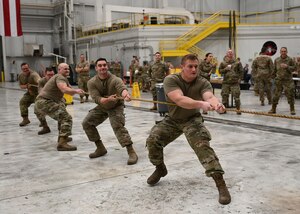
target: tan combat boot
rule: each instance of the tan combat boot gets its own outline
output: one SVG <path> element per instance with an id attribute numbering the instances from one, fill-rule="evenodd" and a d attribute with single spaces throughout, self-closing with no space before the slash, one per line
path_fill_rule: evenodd
<path id="1" fill-rule="evenodd" d="M 238 106 L 236 110 L 237 115 L 241 115 L 242 113 L 239 106 Z"/>
<path id="2" fill-rule="evenodd" d="M 152 111 L 157 110 L 157 104 L 155 102 L 152 108 L 149 109 Z"/>
<path id="3" fill-rule="evenodd" d="M 96 147 L 97 147 L 95 151 L 95 152 L 89 154 L 89 157 L 92 158 L 96 158 L 104 155 L 108 152 L 107 151 L 103 144 L 101 140 L 97 140 L 95 143 Z"/>
<path id="4" fill-rule="evenodd" d="M 295 108 L 294 104 L 290 104 L 290 111 L 291 115 L 296 115 Z"/>
<path id="5" fill-rule="evenodd" d="M 23 126 L 25 126 L 30 123 L 29 118 L 28 120 L 28 116 L 24 116 L 23 119 L 23 121 L 18 125 L 22 127 Z"/>
<path id="6" fill-rule="evenodd" d="M 162 177 L 166 176 L 168 173 L 167 169 L 164 163 L 162 163 L 158 165 L 157 164 L 156 169 L 151 176 L 147 179 L 147 183 L 150 185 L 153 185 L 157 183 L 160 179 Z"/>
<path id="7" fill-rule="evenodd" d="M 84 103 L 84 101 L 83 97 L 80 97 L 80 103 Z"/>
<path id="8" fill-rule="evenodd" d="M 42 126 L 43 127 L 38 133 L 38 135 L 41 135 L 46 134 L 51 132 L 51 131 L 47 124 Z"/>
<path id="9" fill-rule="evenodd" d="M 67 142 L 67 137 L 60 137 L 59 140 L 57 147 L 57 150 L 60 151 L 73 151 L 77 150 L 77 147 L 75 146 L 69 145 Z"/>
<path id="10" fill-rule="evenodd" d="M 129 158 L 127 162 L 127 165 L 132 165 L 137 163 L 138 159 L 138 157 L 135 151 L 132 146 L 133 145 L 128 145 L 127 147 L 126 145 L 127 152 L 129 156 Z"/>
<path id="11" fill-rule="evenodd" d="M 72 137 L 67 137 L 67 142 L 71 142 L 73 140 Z M 58 138 L 57 142 L 59 142 L 60 138 L 60 136 L 58 136 Z"/>
<path id="12" fill-rule="evenodd" d="M 222 174 L 220 173 L 214 173 L 213 175 L 212 173 L 212 178 L 213 178 L 215 182 L 219 192 L 219 203 L 225 205 L 229 204 L 231 201 L 231 197 L 224 180 Z"/>
<path id="13" fill-rule="evenodd" d="M 276 114 L 276 109 L 277 105 L 276 104 L 272 104 L 272 106 L 271 110 L 267 113 L 272 114 Z"/>

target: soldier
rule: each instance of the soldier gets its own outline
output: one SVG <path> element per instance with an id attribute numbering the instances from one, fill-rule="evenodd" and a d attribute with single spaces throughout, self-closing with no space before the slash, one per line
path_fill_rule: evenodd
<path id="1" fill-rule="evenodd" d="M 162 83 L 164 79 L 169 73 L 169 69 L 167 65 L 165 63 L 161 62 L 161 56 L 160 52 L 156 52 L 155 55 L 155 60 L 154 64 L 151 65 L 149 69 L 149 73 L 151 81 L 151 86 L 150 90 L 151 90 L 153 98 L 153 101 L 157 101 L 157 97 L 156 86 L 157 83 Z M 157 105 L 155 102 L 153 106 L 150 110 L 157 110 Z"/>
<path id="2" fill-rule="evenodd" d="M 263 107 L 264 105 L 264 96 L 265 90 L 267 95 L 268 103 L 270 105 L 272 101 L 272 95 L 271 91 L 272 83 L 272 74 L 274 69 L 274 65 L 272 60 L 270 56 L 266 55 L 267 48 L 263 47 L 259 56 L 255 59 L 254 60 L 252 64 L 252 70 L 255 74 L 256 84 L 258 85 L 261 104 Z"/>
<path id="3" fill-rule="evenodd" d="M 142 76 L 144 71 L 142 66 L 139 65 L 139 61 L 137 60 L 136 59 L 134 66 L 134 78 L 136 82 L 138 82 L 140 90 L 141 88 L 142 90 L 143 79 L 142 81 Z"/>
<path id="4" fill-rule="evenodd" d="M 205 56 L 204 60 L 199 64 L 199 75 L 205 78 L 209 81 L 210 81 L 210 78 L 211 74 L 215 74 L 216 70 L 216 63 L 212 64 L 213 54 L 211 53 L 207 53 Z"/>
<path id="5" fill-rule="evenodd" d="M 267 113 L 274 114 L 275 114 L 277 105 L 283 90 L 284 90 L 286 96 L 289 104 L 290 106 L 290 111 L 291 115 L 295 115 L 296 114 L 294 105 L 295 101 L 295 86 L 294 82 L 292 78 L 292 74 L 295 70 L 296 69 L 294 60 L 287 55 L 287 48 L 283 46 L 280 50 L 280 57 L 276 58 L 274 62 L 274 67 L 273 78 L 275 78 L 275 90 L 272 102 L 272 106 L 271 110 Z"/>
<path id="6" fill-rule="evenodd" d="M 40 78 L 40 76 L 34 71 L 30 69 L 28 64 L 24 62 L 24 63 L 21 64 L 21 69 L 22 71 L 19 76 L 19 85 L 21 89 L 27 89 L 27 92 L 24 94 L 19 103 L 20 108 L 21 116 L 24 120 L 18 125 L 21 126 L 25 126 L 30 123 L 29 119 L 28 118 L 28 109 L 31 104 L 35 102 L 36 97 L 38 94 L 38 82 Z"/>
<path id="7" fill-rule="evenodd" d="M 137 163 L 138 157 L 134 150 L 132 145 L 133 143 L 129 134 L 125 126 L 124 105 L 124 101 L 130 101 L 130 96 L 122 80 L 108 72 L 107 61 L 105 58 L 99 58 L 96 62 L 96 67 L 97 75 L 90 79 L 88 83 L 88 88 L 90 92 L 92 98 L 97 105 L 94 109 L 90 110 L 88 114 L 85 118 L 82 123 L 83 128 L 87 136 L 90 141 L 95 142 L 96 148 L 95 152 L 89 155 L 90 158 L 96 158 L 105 155 L 107 151 L 102 142 L 99 134 L 96 127 L 103 122 L 108 118 L 115 134 L 118 140 L 122 147 L 126 147 L 129 157 L 127 164 L 130 165 Z"/>
<path id="8" fill-rule="evenodd" d="M 39 80 L 38 85 L 39 92 L 41 92 L 42 89 L 49 80 L 51 78 L 54 76 L 54 72 L 52 68 L 48 67 L 45 70 L 45 76 Z M 38 118 L 40 122 L 40 127 L 42 127 L 42 128 L 38 133 L 38 135 L 41 135 L 46 134 L 51 132 L 51 131 L 48 125 L 45 117 L 43 116 L 42 116 Z"/>
<path id="9" fill-rule="evenodd" d="M 153 185 L 157 183 L 161 177 L 166 176 L 168 172 L 164 163 L 163 148 L 184 133 L 191 147 L 196 154 L 200 162 L 206 170 L 205 172 L 208 177 L 212 177 L 216 183 L 219 193 L 219 202 L 222 204 L 230 204 L 231 198 L 223 178 L 224 172 L 214 151 L 210 146 L 211 135 L 204 125 L 202 117 L 198 109 L 209 111 L 215 110 L 219 113 L 225 112 L 225 108 L 213 94 L 211 85 L 205 78 L 198 78 L 198 65 L 199 61 L 196 55 L 192 54 L 188 54 L 182 58 L 181 65 L 182 69 L 181 73 L 176 74 L 172 74 L 165 78 L 164 83 L 164 90 L 166 94 L 166 100 L 173 103 L 177 105 L 169 105 L 169 116 L 164 118 L 161 122 L 157 124 L 152 128 L 149 136 L 146 141 L 149 154 L 148 156 L 152 164 L 156 166 L 156 169 L 153 173 L 147 180 L 148 184 Z"/>
<path id="10" fill-rule="evenodd" d="M 111 69 L 111 73 L 120 78 L 123 79 L 123 75 L 121 75 L 121 65 L 119 61 L 118 63 L 117 59 L 112 65 Z"/>
<path id="11" fill-rule="evenodd" d="M 149 67 L 148 61 L 144 61 L 143 64 L 141 79 L 142 83 L 142 90 L 143 92 L 147 92 L 149 90 L 151 82 L 150 84 L 150 78 L 148 73 Z"/>
<path id="12" fill-rule="evenodd" d="M 49 80 L 41 91 L 36 100 L 35 107 L 35 112 L 40 121 L 47 115 L 54 119 L 58 121 L 59 127 L 59 132 L 57 150 L 60 151 L 72 151 L 77 150 L 76 146 L 69 145 L 68 143 L 71 139 L 69 137 L 72 133 L 72 119 L 71 115 L 67 112 L 65 104 L 62 100 L 64 93 L 71 95 L 77 94 L 81 95 L 85 93 L 82 89 L 73 89 L 71 88 L 67 78 L 70 72 L 69 65 L 65 63 L 58 64 L 58 74 L 55 75 Z"/>
<path id="13" fill-rule="evenodd" d="M 87 83 L 90 77 L 89 75 L 89 71 L 90 69 L 89 64 L 85 59 L 85 58 L 84 54 L 81 54 L 80 57 L 80 62 L 77 64 L 76 69 L 75 69 L 78 74 L 78 87 L 83 90 L 83 91 L 88 92 Z M 84 103 L 84 99 L 83 100 L 84 94 L 83 94 L 81 95 L 80 96 L 80 103 Z M 85 101 L 88 102 L 88 93 L 85 94 L 86 99 Z"/>
<path id="14" fill-rule="evenodd" d="M 234 98 L 237 111 L 237 114 L 240 115 L 241 113 L 240 108 L 241 104 L 240 97 L 240 82 L 243 76 L 243 68 L 241 63 L 237 60 L 234 57 L 233 51 L 229 49 L 227 52 L 223 62 L 222 61 L 219 67 L 219 71 L 223 76 L 222 89 L 221 94 L 222 98 L 222 102 L 225 107 L 228 107 L 229 99 L 229 95 L 231 91 L 233 97 Z"/>

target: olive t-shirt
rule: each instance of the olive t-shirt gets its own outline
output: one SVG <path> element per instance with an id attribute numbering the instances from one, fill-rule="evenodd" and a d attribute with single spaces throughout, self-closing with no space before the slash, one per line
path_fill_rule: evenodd
<path id="1" fill-rule="evenodd" d="M 69 87 L 69 83 L 67 78 L 60 74 L 57 74 L 53 76 L 45 85 L 38 96 L 38 97 L 42 97 L 48 99 L 56 101 L 54 102 L 59 102 L 62 100 L 64 93 L 58 88 L 57 84 L 60 83 L 66 83 Z"/>
<path id="2" fill-rule="evenodd" d="M 193 81 L 189 83 L 182 79 L 180 73 L 178 74 L 172 74 L 167 76 L 164 81 L 164 90 L 166 98 L 166 101 L 169 102 L 174 103 L 168 98 L 167 94 L 172 91 L 179 89 L 183 92 L 183 95 L 191 98 L 195 100 L 203 100 L 202 96 L 204 92 L 208 91 L 212 91 L 212 87 L 208 80 L 202 77 L 198 77 Z M 168 107 L 169 111 L 169 116 L 174 119 L 177 120 L 186 120 L 191 117 L 198 113 L 200 109 L 185 109 L 178 106 L 173 106 L 169 105 Z"/>
<path id="3" fill-rule="evenodd" d="M 120 97 L 123 91 L 123 90 L 127 90 L 127 89 L 122 80 L 114 75 L 110 74 L 108 78 L 104 79 L 100 79 L 98 75 L 95 76 L 88 81 L 88 90 L 93 100 L 97 103 L 99 108 L 106 109 L 111 109 L 116 107 L 117 106 L 124 104 L 124 100 L 117 100 L 114 102 L 109 102 L 105 104 L 100 103 L 100 98 L 107 97 L 115 94 Z"/>
<path id="4" fill-rule="evenodd" d="M 40 78 L 39 74 L 34 71 L 31 71 L 30 69 L 30 73 L 27 77 L 22 71 L 19 76 L 19 84 L 22 85 L 29 84 L 34 86 L 29 86 L 28 92 L 30 89 L 30 93 L 36 95 L 38 94 L 38 82 Z"/>

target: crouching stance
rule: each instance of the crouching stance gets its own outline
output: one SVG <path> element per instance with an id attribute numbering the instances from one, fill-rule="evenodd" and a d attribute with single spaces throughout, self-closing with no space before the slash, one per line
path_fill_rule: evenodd
<path id="1" fill-rule="evenodd" d="M 127 164 L 130 165 L 137 163 L 138 157 L 133 148 L 131 138 L 125 126 L 124 105 L 124 101 L 130 101 L 130 96 L 126 88 L 126 87 L 121 79 L 109 73 L 108 70 L 107 62 L 105 58 L 99 58 L 96 62 L 96 67 L 97 75 L 88 81 L 88 89 L 91 96 L 97 105 L 94 109 L 90 110 L 88 114 L 82 123 L 83 128 L 86 134 L 90 141 L 95 142 L 96 148 L 95 152 L 89 155 L 90 158 L 96 158 L 105 155 L 107 151 L 102 142 L 100 136 L 96 127 L 102 123 L 108 118 L 109 118 L 112 128 L 118 140 L 122 147 L 126 147 L 129 157 Z"/>
<path id="2" fill-rule="evenodd" d="M 147 145 L 149 153 L 149 158 L 151 163 L 157 167 L 154 173 L 148 178 L 147 183 L 151 185 L 155 184 L 163 177 L 167 175 L 167 169 L 164 163 L 163 152 L 163 148 L 184 133 L 190 145 L 196 154 L 199 160 L 205 169 L 206 176 L 213 178 L 219 191 L 219 202 L 222 204 L 228 204 L 232 201 L 223 177 L 224 172 L 214 151 L 210 146 L 211 135 L 204 125 L 202 116 L 198 110 L 209 111 L 215 110 L 219 113 L 223 113 L 225 108 L 212 93 L 212 88 L 209 82 L 204 77 L 197 77 L 197 67 L 199 63 L 197 56 L 190 54 L 183 57 L 181 63 L 182 69 L 181 73 L 167 76 L 164 81 L 164 89 L 167 101 L 175 103 L 177 106 L 169 105 L 169 116 L 165 117 L 163 121 L 155 125 L 152 129 L 150 135 L 147 139 Z"/>
<path id="3" fill-rule="evenodd" d="M 70 74 L 69 65 L 65 63 L 61 63 L 58 67 L 58 74 L 54 75 L 45 85 L 39 94 L 36 100 L 35 105 L 35 113 L 39 120 L 42 121 L 46 115 L 58 121 L 58 126 L 59 132 L 57 150 L 60 151 L 70 151 L 77 150 L 77 147 L 69 145 L 68 142 L 72 139 L 69 137 L 72 133 L 72 118 L 70 114 L 66 110 L 66 106 L 62 100 L 64 93 L 71 95 L 78 94 L 84 94 L 84 91 L 80 89 L 72 89 L 69 84 L 67 77 Z"/>

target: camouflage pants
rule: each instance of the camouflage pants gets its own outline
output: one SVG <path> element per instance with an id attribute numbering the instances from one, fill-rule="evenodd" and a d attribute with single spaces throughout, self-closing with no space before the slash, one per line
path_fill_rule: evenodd
<path id="1" fill-rule="evenodd" d="M 203 119 L 200 114 L 185 122 L 179 122 L 174 120 L 167 116 L 164 120 L 154 126 L 151 130 L 150 136 L 148 137 L 146 142 L 149 153 L 148 157 L 153 165 L 160 165 L 163 161 L 163 148 L 180 136 L 183 132 L 187 139 L 189 144 L 196 154 L 200 162 L 206 170 L 205 172 L 207 176 L 211 176 L 211 174 L 217 172 L 224 173 L 224 172 L 214 151 L 210 146 L 211 135 L 204 125 L 203 123 Z"/>
<path id="2" fill-rule="evenodd" d="M 19 103 L 20 111 L 22 117 L 27 117 L 28 115 L 28 109 L 31 104 L 35 103 L 36 95 L 31 95 L 27 92 L 26 92 L 21 99 Z"/>
<path id="3" fill-rule="evenodd" d="M 268 101 L 271 102 L 272 100 L 272 95 L 271 90 L 272 84 L 270 79 L 264 78 L 260 78 L 258 79 L 257 77 L 257 83 L 259 91 L 260 101 L 263 102 L 264 100 L 264 95 L 266 91 Z"/>
<path id="4" fill-rule="evenodd" d="M 35 108 L 35 113 L 38 119 L 41 120 L 47 115 L 57 121 L 58 121 L 59 127 L 58 125 L 59 132 L 59 136 L 64 137 L 66 137 L 72 135 L 72 118 L 70 114 L 66 111 L 66 107 L 64 103 L 61 101 L 57 103 L 57 102 L 39 97 L 39 98 L 36 99 Z"/>
<path id="5" fill-rule="evenodd" d="M 236 108 L 240 108 L 241 104 L 240 97 L 240 84 L 238 83 L 231 84 L 223 83 L 222 86 L 221 97 L 222 95 L 222 103 L 226 106 L 228 106 L 229 102 L 229 95 L 231 91 L 233 97 L 235 101 Z"/>
<path id="6" fill-rule="evenodd" d="M 286 81 L 276 80 L 275 78 L 275 90 L 273 98 L 273 104 L 278 104 L 278 102 L 282 93 L 283 90 L 286 96 L 288 101 L 288 102 L 290 105 L 295 103 L 295 86 L 294 81 L 290 80 L 291 81 Z"/>
<path id="7" fill-rule="evenodd" d="M 161 83 L 163 82 L 159 81 L 151 80 L 151 85 L 150 89 L 153 97 L 153 101 L 157 101 L 157 93 L 156 84 Z"/>
<path id="8" fill-rule="evenodd" d="M 132 141 L 127 129 L 125 127 L 125 122 L 124 107 L 125 106 L 121 105 L 109 110 L 104 110 L 97 107 L 89 111 L 88 115 L 85 117 L 82 123 L 83 128 L 87 136 L 90 141 L 94 142 L 98 140 L 101 140 L 99 133 L 96 127 L 102 123 L 108 118 L 109 118 L 110 123 L 116 137 L 121 146 L 124 147 L 132 144 Z"/>
<path id="9" fill-rule="evenodd" d="M 88 77 L 90 76 L 79 76 L 78 79 L 78 88 L 84 90 L 85 92 L 89 92 L 88 91 L 87 83 L 90 78 Z M 88 97 L 87 93 L 86 95 L 80 95 L 81 98 L 85 97 L 84 96 Z"/>

